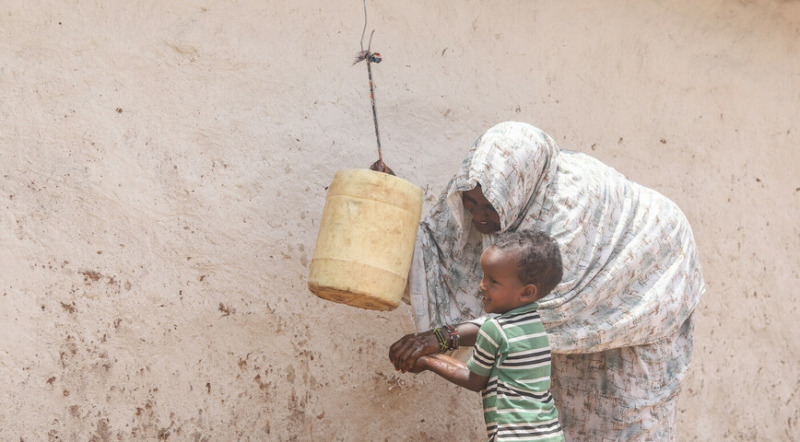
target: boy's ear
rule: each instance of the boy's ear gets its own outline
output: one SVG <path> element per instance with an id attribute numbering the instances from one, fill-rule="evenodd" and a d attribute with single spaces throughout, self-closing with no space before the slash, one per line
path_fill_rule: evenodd
<path id="1" fill-rule="evenodd" d="M 538 300 L 538 296 L 539 292 L 538 288 L 535 284 L 531 284 L 524 285 L 523 290 L 521 297 L 527 301 L 534 301 Z"/>

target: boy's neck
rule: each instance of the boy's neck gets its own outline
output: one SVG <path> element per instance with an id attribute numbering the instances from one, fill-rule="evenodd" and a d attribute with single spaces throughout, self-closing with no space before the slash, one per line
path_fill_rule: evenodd
<path id="1" fill-rule="evenodd" d="M 501 315 L 505 315 L 509 313 L 524 312 L 530 311 L 538 309 L 537 301 L 531 301 L 531 302 L 520 305 L 505 312 L 501 313 Z"/>

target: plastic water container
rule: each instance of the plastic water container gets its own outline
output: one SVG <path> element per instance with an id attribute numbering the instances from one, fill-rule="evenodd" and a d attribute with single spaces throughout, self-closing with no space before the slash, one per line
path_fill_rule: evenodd
<path id="1" fill-rule="evenodd" d="M 310 270 L 308 287 L 316 295 L 324 299 L 357 307 L 376 310 L 392 310 L 399 305 L 407 282 L 422 205 L 422 191 L 418 186 L 395 176 L 366 169 L 353 169 L 337 171 L 328 190 Z"/>

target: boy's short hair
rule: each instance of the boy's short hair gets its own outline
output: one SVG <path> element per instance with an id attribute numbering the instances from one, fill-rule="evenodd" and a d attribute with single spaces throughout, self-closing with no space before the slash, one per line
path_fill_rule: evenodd
<path id="1" fill-rule="evenodd" d="M 563 275 L 563 268 L 559 246 L 550 236 L 543 232 L 539 231 L 524 230 L 499 235 L 496 241 L 492 246 L 502 250 L 519 253 L 518 272 L 518 278 L 524 284 L 534 284 L 538 287 L 540 298 L 546 295 L 560 283 Z"/>

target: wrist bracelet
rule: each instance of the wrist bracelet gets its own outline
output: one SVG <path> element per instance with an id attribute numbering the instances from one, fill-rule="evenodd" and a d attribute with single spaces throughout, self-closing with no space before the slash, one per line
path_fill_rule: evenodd
<path id="1" fill-rule="evenodd" d="M 446 339 L 441 329 L 437 327 L 432 330 L 437 339 L 440 348 L 439 353 L 443 353 L 449 349 L 447 348 L 449 348 L 447 344 Z"/>
<path id="2" fill-rule="evenodd" d="M 457 330 L 454 326 L 447 324 L 444 326 L 447 330 L 449 341 L 447 347 L 450 351 L 458 349 L 460 346 L 460 336 Z"/>

